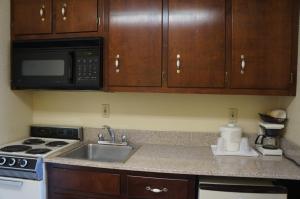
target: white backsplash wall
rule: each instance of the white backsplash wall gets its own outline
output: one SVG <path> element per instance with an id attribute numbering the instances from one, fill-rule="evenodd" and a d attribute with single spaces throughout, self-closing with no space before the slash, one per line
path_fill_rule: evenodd
<path id="1" fill-rule="evenodd" d="M 32 122 L 32 99 L 31 94 L 19 92 L 12 92 L 10 89 L 10 0 L 1 0 L 0 3 L 0 144 L 6 143 L 15 140 L 29 136 L 29 126 Z"/>
<path id="2" fill-rule="evenodd" d="M 279 97 L 251 96 L 204 95 L 196 94 L 170 94 L 148 93 L 114 93 L 92 92 L 68 92 L 47 91 L 43 92 L 34 92 L 34 103 L 33 123 L 39 124 L 81 125 L 87 127 L 100 127 L 105 124 L 111 125 L 113 128 L 126 129 L 177 131 L 218 132 L 219 127 L 227 123 L 229 114 L 227 109 L 232 108 L 239 108 L 239 117 L 238 122 L 245 132 L 249 132 L 256 133 L 258 126 L 258 112 L 263 112 L 271 109 L 278 108 Z M 110 118 L 104 118 L 102 114 L 102 104 L 110 104 Z"/>

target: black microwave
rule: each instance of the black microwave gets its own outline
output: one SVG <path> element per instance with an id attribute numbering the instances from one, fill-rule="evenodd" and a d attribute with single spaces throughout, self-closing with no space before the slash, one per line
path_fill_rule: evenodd
<path id="1" fill-rule="evenodd" d="M 85 38 L 83 39 L 73 39 L 26 41 L 14 41 L 12 44 L 12 56 L 11 79 L 11 86 L 13 90 L 30 89 L 50 89 L 73 90 L 100 90 L 103 86 L 103 38 Z"/>

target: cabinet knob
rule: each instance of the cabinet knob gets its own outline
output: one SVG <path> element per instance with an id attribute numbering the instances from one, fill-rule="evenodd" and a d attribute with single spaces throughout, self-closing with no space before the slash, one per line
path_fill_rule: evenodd
<path id="1" fill-rule="evenodd" d="M 45 15 L 44 17 L 45 13 L 45 5 L 42 5 L 39 11 L 42 23 L 43 22 L 45 21 Z"/>
<path id="2" fill-rule="evenodd" d="M 61 12 L 63 18 L 62 18 L 65 22 L 67 20 L 67 16 L 66 18 L 67 12 L 67 5 L 65 2 L 62 7 Z"/>
<path id="3" fill-rule="evenodd" d="M 159 189 L 157 188 L 151 188 L 150 186 L 146 186 L 146 190 L 152 192 L 152 193 L 156 193 L 157 195 L 157 193 L 168 192 L 168 189 L 166 188 Z"/>
<path id="4" fill-rule="evenodd" d="M 245 73 L 246 65 L 245 56 L 243 55 L 241 55 L 241 74 L 243 75 Z"/>
<path id="5" fill-rule="evenodd" d="M 115 59 L 115 65 L 116 71 L 115 69 L 116 73 L 118 73 L 120 72 L 120 56 L 118 53 Z"/>
<path id="6" fill-rule="evenodd" d="M 177 54 L 176 61 L 176 70 L 177 74 L 180 74 L 181 72 L 181 58 L 180 54 Z"/>

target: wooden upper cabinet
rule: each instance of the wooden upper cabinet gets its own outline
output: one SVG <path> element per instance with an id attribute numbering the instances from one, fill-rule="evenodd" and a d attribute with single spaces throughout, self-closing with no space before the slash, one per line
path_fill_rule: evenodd
<path id="1" fill-rule="evenodd" d="M 286 90 L 290 87 L 292 47 L 292 30 L 293 0 L 232 0 L 232 59 L 231 84 L 231 88 L 258 89 L 271 89 Z"/>
<path id="2" fill-rule="evenodd" d="M 225 0 L 169 0 L 169 13 L 168 54 L 168 87 L 224 87 L 225 71 L 225 43 L 226 39 L 225 28 L 225 24 L 226 20 L 225 15 Z"/>
<path id="3" fill-rule="evenodd" d="M 12 31 L 14 35 L 18 35 L 39 34 L 43 34 L 52 33 L 52 0 L 12 0 L 12 25 L 13 23 Z"/>
<path id="4" fill-rule="evenodd" d="M 110 0 L 109 17 L 109 59 L 108 64 L 109 80 L 109 86 L 140 87 L 157 87 L 161 86 L 162 58 L 162 0 Z"/>
<path id="5" fill-rule="evenodd" d="M 55 25 L 55 29 L 56 33 L 65 33 L 88 32 L 98 32 L 98 0 L 55 0 L 55 12 L 56 16 Z"/>

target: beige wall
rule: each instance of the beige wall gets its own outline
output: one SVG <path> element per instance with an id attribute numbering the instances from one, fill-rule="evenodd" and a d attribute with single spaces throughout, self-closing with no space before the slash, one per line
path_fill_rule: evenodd
<path id="1" fill-rule="evenodd" d="M 32 120 L 32 112 L 31 108 L 32 104 L 32 97 L 28 94 L 12 92 L 9 85 L 10 77 L 9 79 L 10 73 L 10 32 L 10 0 L 1 0 L 0 3 L 0 144 L 1 144 L 18 139 L 28 136 L 28 127 Z"/>
<path id="2" fill-rule="evenodd" d="M 287 126 L 285 137 L 296 144 L 300 145 L 300 59 L 299 61 L 300 53 L 300 39 L 299 39 L 298 46 L 298 63 L 297 92 L 297 96 L 295 97 L 286 97 L 281 99 L 281 102 L 282 106 L 286 107 L 288 112 L 288 116 L 289 120 Z M 299 32 L 299 38 L 300 38 L 300 30 Z"/>
<path id="3" fill-rule="evenodd" d="M 92 127 L 99 127 L 106 124 L 116 128 L 137 129 L 160 130 L 194 131 L 205 132 L 217 132 L 219 127 L 228 122 L 228 108 L 234 107 L 239 109 L 239 124 L 244 128 L 245 132 L 256 132 L 258 119 L 257 113 L 266 111 L 274 108 L 278 108 L 278 97 L 250 96 L 230 96 L 208 95 L 167 94 L 124 93 L 79 92 L 36 92 L 34 95 L 34 110 L 33 121 L 37 124 L 57 124 L 80 125 Z M 102 104 L 110 104 L 111 113 L 109 118 L 103 118 L 101 113 L 102 109 Z"/>

